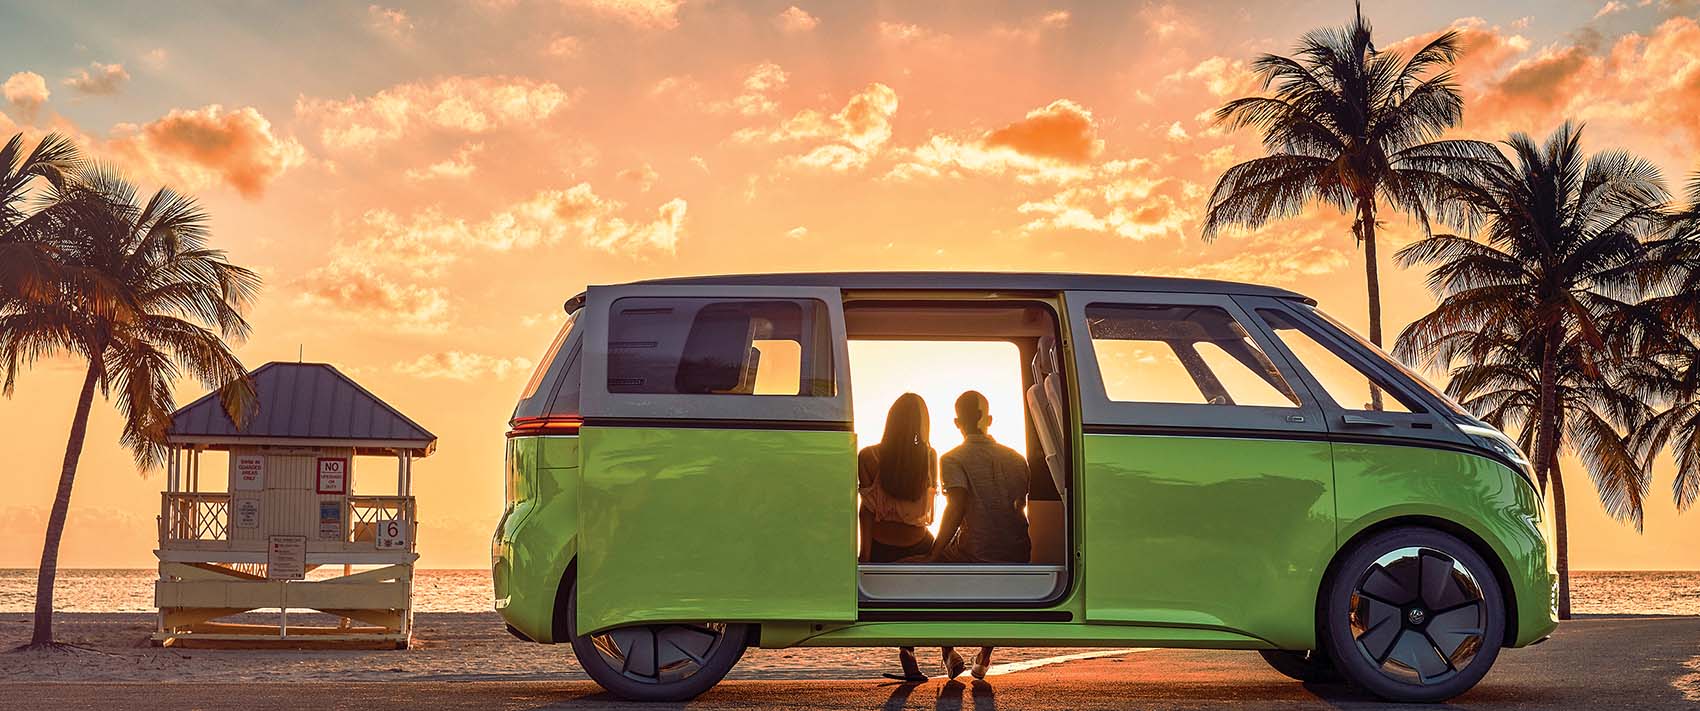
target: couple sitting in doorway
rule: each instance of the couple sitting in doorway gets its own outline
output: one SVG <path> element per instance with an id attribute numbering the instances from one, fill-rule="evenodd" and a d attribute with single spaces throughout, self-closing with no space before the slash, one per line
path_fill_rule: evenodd
<path id="1" fill-rule="evenodd" d="M 967 391 L 955 401 L 955 423 L 964 436 L 964 443 L 939 458 L 929 443 L 929 419 L 925 401 L 913 392 L 900 396 L 889 411 L 882 440 L 858 453 L 858 476 L 861 499 L 861 559 L 868 562 L 1027 563 L 1030 557 L 1030 544 L 1024 507 L 1029 490 L 1029 472 L 1024 456 L 992 439 L 987 433 L 991 420 L 988 400 L 977 391 Z M 885 676 L 905 681 L 925 681 L 928 677 L 919 670 L 912 647 L 899 650 L 904 673 Z M 934 495 L 941 480 L 947 503 L 937 539 L 930 534 Z M 943 647 L 943 665 L 948 679 L 959 675 L 966 666 L 953 647 Z M 984 646 L 976 657 L 971 672 L 976 679 L 985 677 L 993 648 Z"/>

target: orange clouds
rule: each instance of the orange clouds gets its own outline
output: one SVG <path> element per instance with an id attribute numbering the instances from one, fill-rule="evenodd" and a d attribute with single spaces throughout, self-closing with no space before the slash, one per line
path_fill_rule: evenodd
<path id="1" fill-rule="evenodd" d="M 774 25 L 786 33 L 801 33 L 813 30 L 819 23 L 818 18 L 794 5 L 777 14 L 774 19 Z"/>
<path id="2" fill-rule="evenodd" d="M 1211 96 L 1220 99 L 1249 95 L 1258 91 L 1261 83 L 1245 61 L 1212 55 L 1189 69 L 1177 71 L 1164 78 L 1165 83 L 1189 83 L 1202 86 Z"/>
<path id="3" fill-rule="evenodd" d="M 414 25 L 409 15 L 404 11 L 398 8 L 388 8 L 374 4 L 368 6 L 368 26 L 375 32 L 392 40 L 399 41 L 409 39 L 414 31 Z"/>
<path id="4" fill-rule="evenodd" d="M 0 87 L 0 95 L 23 116 L 27 119 L 33 116 L 38 108 L 49 100 L 50 93 L 42 76 L 33 72 L 24 71 L 12 74 Z"/>
<path id="5" fill-rule="evenodd" d="M 176 109 L 156 121 L 141 125 L 121 124 L 114 128 L 112 138 L 103 145 L 104 150 L 117 156 L 120 161 L 166 181 L 195 189 L 218 183 L 226 184 L 247 198 L 259 197 L 270 182 L 286 171 L 305 162 L 306 152 L 295 140 L 275 135 L 270 122 L 253 107 L 244 107 L 229 112 L 215 104 L 194 110 Z"/>
<path id="6" fill-rule="evenodd" d="M 107 95 L 116 93 L 131 77 L 120 63 L 104 64 L 97 62 L 92 62 L 89 68 L 81 70 L 61 82 L 66 86 L 85 94 L 98 95 Z"/>
<path id="7" fill-rule="evenodd" d="M 985 139 L 986 145 L 1007 147 L 1029 156 L 1079 163 L 1091 160 L 1103 149 L 1103 142 L 1096 137 L 1096 130 L 1091 113 L 1072 101 L 1059 99 L 1044 107 L 1031 111 L 1023 119 L 991 132 Z"/>
<path id="8" fill-rule="evenodd" d="M 419 131 L 432 130 L 477 134 L 504 128 L 536 126 L 571 104 L 574 97 L 554 83 L 524 78 L 496 76 L 476 77 L 453 76 L 428 83 L 413 83 L 394 86 L 364 99 L 335 100 L 300 98 L 296 105 L 297 116 L 321 126 L 320 139 L 328 147 L 340 149 L 368 149 L 380 143 L 394 142 Z"/>
<path id="9" fill-rule="evenodd" d="M 684 0 L 565 0 L 566 4 L 588 10 L 595 14 L 643 29 L 673 29 L 679 25 L 678 12 Z"/>
<path id="10" fill-rule="evenodd" d="M 880 83 L 873 83 L 852 97 L 841 110 L 830 115 L 811 109 L 801 111 L 771 130 L 747 129 L 737 132 L 733 138 L 741 142 L 795 143 L 805 145 L 805 150 L 788 158 L 785 163 L 796 167 L 837 172 L 851 171 L 864 167 L 890 139 L 892 134 L 891 121 L 898 107 L 898 95 L 890 87 Z"/>
<path id="11" fill-rule="evenodd" d="M 530 372 L 533 363 L 525 357 L 501 358 L 482 354 L 451 350 L 421 355 L 414 360 L 397 364 L 394 369 L 400 373 L 422 378 L 450 379 L 464 381 L 517 378 Z"/>

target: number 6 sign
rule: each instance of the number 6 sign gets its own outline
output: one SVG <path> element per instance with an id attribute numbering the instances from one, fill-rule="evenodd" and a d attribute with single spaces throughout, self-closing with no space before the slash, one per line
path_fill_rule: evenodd
<path id="1" fill-rule="evenodd" d="M 406 526 L 403 521 L 396 519 L 385 519 L 377 522 L 376 545 L 377 549 L 400 549 L 406 547 Z"/>

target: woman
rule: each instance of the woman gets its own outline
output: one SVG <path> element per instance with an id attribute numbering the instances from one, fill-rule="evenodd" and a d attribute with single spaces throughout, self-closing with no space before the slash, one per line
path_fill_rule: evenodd
<path id="1" fill-rule="evenodd" d="M 927 527 L 932 523 L 938 476 L 938 456 L 929 443 L 929 419 L 925 401 L 917 394 L 905 393 L 895 401 L 888 412 L 881 441 L 860 451 L 858 458 L 861 533 L 860 560 L 874 563 L 888 563 L 929 555 L 935 541 Z M 916 663 L 913 647 L 899 649 L 904 674 L 885 674 L 887 678 L 915 682 L 928 680 Z"/>

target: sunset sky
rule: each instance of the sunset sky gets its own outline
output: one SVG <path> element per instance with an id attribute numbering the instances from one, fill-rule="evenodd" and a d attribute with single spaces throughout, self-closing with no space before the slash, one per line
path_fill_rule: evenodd
<path id="1" fill-rule="evenodd" d="M 683 274 L 805 270 L 948 269 L 1075 271 L 1203 276 L 1274 284 L 1307 293 L 1354 328 L 1366 323 L 1362 263 L 1345 218 L 1324 208 L 1252 233 L 1201 241 L 1199 223 L 1208 191 L 1223 167 L 1261 154 L 1255 135 L 1213 129 L 1207 115 L 1224 101 L 1257 90 L 1246 65 L 1258 52 L 1286 52 L 1305 31 L 1348 21 L 1351 2 L 1203 3 L 826 2 L 822 0 L 493 0 L 435 3 L 385 1 L 381 4 L 162 3 L 9 3 L 0 30 L 0 133 L 61 131 L 147 187 L 170 184 L 196 194 L 213 216 L 214 243 L 265 278 L 265 293 L 250 314 L 255 336 L 237 350 L 248 366 L 295 358 L 331 362 L 441 437 L 438 453 L 416 466 L 423 567 L 483 567 L 501 502 L 502 433 L 519 389 L 563 318 L 561 303 L 588 285 Z M 1567 117 L 1587 121 L 1586 148 L 1624 147 L 1656 161 L 1678 188 L 1700 164 L 1700 1 L 1408 2 L 1365 1 L 1380 48 L 1399 50 L 1451 27 L 1463 33 L 1464 135 L 1497 140 L 1518 129 L 1543 137 Z M 64 359 L 39 364 L 0 407 L 7 495 L 0 498 L 0 567 L 34 567 L 82 367 Z M 60 561 L 65 567 L 151 566 L 162 474 L 139 475 L 119 443 L 116 409 L 97 402 Z M 1573 565 L 1581 569 L 1700 568 L 1700 512 L 1678 516 L 1669 501 L 1670 463 L 1658 469 L 1644 535 L 1606 518 L 1579 463 L 1569 462 Z M 1389 334 L 1433 306 L 1421 274 L 1382 263 Z M 1384 258 L 1421 230 L 1386 212 Z M 935 425 L 949 426 L 949 401 L 931 398 Z M 393 482 L 393 463 L 373 459 L 367 465 Z M 187 380 L 178 389 L 180 405 L 202 392 Z"/>

